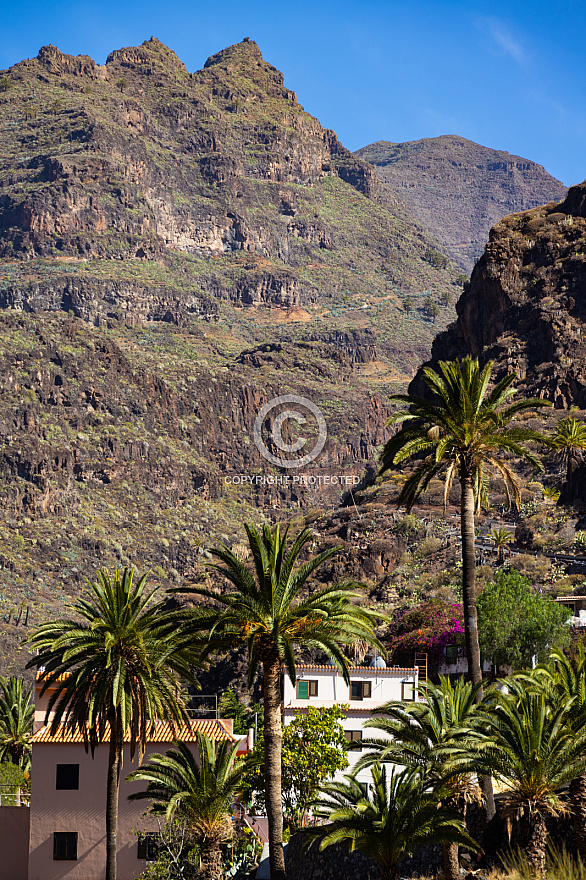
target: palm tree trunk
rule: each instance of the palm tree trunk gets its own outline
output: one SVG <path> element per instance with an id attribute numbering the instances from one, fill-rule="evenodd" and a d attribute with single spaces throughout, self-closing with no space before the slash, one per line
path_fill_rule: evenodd
<path id="1" fill-rule="evenodd" d="M 586 774 L 572 780 L 569 787 L 572 805 L 573 822 L 577 840 L 578 850 L 582 859 L 586 864 Z"/>
<path id="2" fill-rule="evenodd" d="M 461 522 L 462 556 L 463 601 L 466 652 L 469 676 L 474 684 L 483 682 L 478 634 L 476 599 L 475 523 L 475 507 L 472 477 L 461 470 L 460 474 L 461 488 Z M 482 776 L 481 785 L 484 797 L 484 811 L 486 824 L 495 816 L 495 808 L 492 781 L 491 776 Z M 479 688 L 476 698 L 477 703 L 483 698 L 483 689 Z"/>
<path id="3" fill-rule="evenodd" d="M 283 824 L 281 774 L 282 730 L 281 721 L 281 664 L 279 657 L 263 662 L 264 681 L 263 692 L 264 703 L 265 799 L 268 821 L 270 875 L 272 880 L 285 880 L 285 867 L 283 845 Z"/>
<path id="4" fill-rule="evenodd" d="M 122 766 L 123 743 L 122 727 L 118 716 L 111 722 L 107 780 L 106 815 L 106 880 L 116 880 L 117 870 L 117 834 L 118 812 L 120 778 Z"/>
<path id="5" fill-rule="evenodd" d="M 472 477 L 461 472 L 461 521 L 462 555 L 463 596 L 465 634 L 465 642 L 469 676 L 474 684 L 482 682 L 482 674 L 478 636 L 476 600 L 476 583 L 474 497 Z"/>
<path id="6" fill-rule="evenodd" d="M 458 844 L 450 843 L 443 844 L 444 862 L 444 868 L 445 880 L 460 880 L 460 871 L 458 854 L 459 854 Z"/>
<path id="7" fill-rule="evenodd" d="M 210 843 L 205 845 L 201 844 L 200 855 L 200 862 L 198 876 L 202 880 L 222 880 L 224 869 L 221 849 L 214 843 Z"/>
<path id="8" fill-rule="evenodd" d="M 547 829 L 545 819 L 538 813 L 524 822 L 525 840 L 525 844 L 524 848 L 528 863 L 538 874 L 545 874 L 546 849 L 547 843 Z"/>

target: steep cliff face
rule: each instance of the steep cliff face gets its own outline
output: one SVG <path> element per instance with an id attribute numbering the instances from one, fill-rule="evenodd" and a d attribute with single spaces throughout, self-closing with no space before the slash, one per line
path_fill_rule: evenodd
<path id="1" fill-rule="evenodd" d="M 470 283 L 457 304 L 458 320 L 435 340 L 432 351 L 432 362 L 469 353 L 496 360 L 498 374 L 513 370 L 518 374 L 520 391 L 547 398 L 560 410 L 575 406 L 586 409 L 586 183 L 571 188 L 564 201 L 506 217 L 492 229 L 483 255 L 473 271 Z"/>
<path id="2" fill-rule="evenodd" d="M 356 155 L 372 163 L 380 180 L 388 185 L 402 200 L 410 212 L 430 229 L 454 260 L 469 273 L 482 253 L 490 228 L 505 215 L 539 206 L 552 200 L 560 200 L 566 195 L 566 188 L 536 163 L 504 151 L 493 150 L 458 136 L 443 136 L 402 143 L 380 141 L 358 150 Z"/>

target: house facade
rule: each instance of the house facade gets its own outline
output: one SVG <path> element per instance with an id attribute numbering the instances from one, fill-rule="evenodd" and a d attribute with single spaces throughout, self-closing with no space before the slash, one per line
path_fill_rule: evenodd
<path id="1" fill-rule="evenodd" d="M 9 880 L 102 880 L 105 876 L 106 850 L 105 823 L 107 766 L 109 747 L 108 733 L 93 755 L 86 751 L 81 734 L 70 732 L 60 725 L 54 734 L 44 722 L 50 692 L 40 696 L 41 682 L 37 681 L 33 732 L 30 807 L 0 807 L 0 850 L 4 853 L 0 867 L 0 877 Z M 128 783 L 124 777 L 139 766 L 138 754 L 131 760 L 128 736 L 125 741 L 120 791 L 117 841 L 118 880 L 134 880 L 146 867 L 148 847 L 139 842 L 137 833 L 158 830 L 157 821 L 144 816 L 148 801 L 128 802 L 128 794 L 145 787 L 143 782 Z M 155 752 L 165 752 L 177 738 L 188 743 L 198 761 L 196 733 L 204 733 L 217 742 L 239 743 L 238 752 L 244 754 L 251 746 L 250 738 L 234 737 L 232 720 L 202 719 L 174 727 L 165 722 L 155 722 L 150 731 L 143 761 Z"/>
<path id="2" fill-rule="evenodd" d="M 387 667 L 381 657 L 376 657 L 369 666 L 350 667 L 350 686 L 346 683 L 339 669 L 332 665 L 297 665 L 297 681 L 294 686 L 286 675 L 284 679 L 283 724 L 290 724 L 298 713 L 306 711 L 308 706 L 321 707 L 344 706 L 346 715 L 341 722 L 348 742 L 356 742 L 367 736 L 378 735 L 375 731 L 364 730 L 364 724 L 372 716 L 373 710 L 391 701 L 411 702 L 417 699 L 418 679 L 418 667 Z M 362 754 L 360 750 L 348 751 L 349 768 L 346 773 L 350 772 Z M 364 770 L 358 773 L 357 780 L 365 786 L 371 781 L 370 771 Z"/>

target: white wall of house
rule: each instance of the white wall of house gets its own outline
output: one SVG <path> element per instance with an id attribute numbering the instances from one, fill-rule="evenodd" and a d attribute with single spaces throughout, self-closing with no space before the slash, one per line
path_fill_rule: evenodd
<path id="1" fill-rule="evenodd" d="M 347 733 L 347 739 L 358 739 L 379 734 L 375 731 L 364 730 L 364 724 L 371 717 L 374 709 L 392 700 L 412 700 L 416 698 L 418 682 L 418 668 L 386 667 L 351 667 L 350 672 L 350 686 L 344 682 L 343 676 L 337 668 L 330 665 L 313 665 L 309 666 L 297 666 L 297 682 L 294 686 L 285 674 L 284 679 L 283 724 L 290 724 L 298 713 L 306 710 L 309 705 L 317 708 L 338 705 L 346 707 L 346 717 L 340 722 Z M 348 751 L 349 767 L 345 772 L 350 772 L 361 755 L 361 751 Z M 372 780 L 368 770 L 359 771 L 357 778 L 359 782 L 368 783 Z"/>

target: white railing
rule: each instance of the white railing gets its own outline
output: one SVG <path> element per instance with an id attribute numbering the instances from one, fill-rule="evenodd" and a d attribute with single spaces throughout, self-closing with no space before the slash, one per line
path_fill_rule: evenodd
<path id="1" fill-rule="evenodd" d="M 4 786 L 0 786 L 0 806 L 30 806 L 30 800 L 28 794 L 23 793 L 20 789 L 15 789 L 12 787 Z"/>

